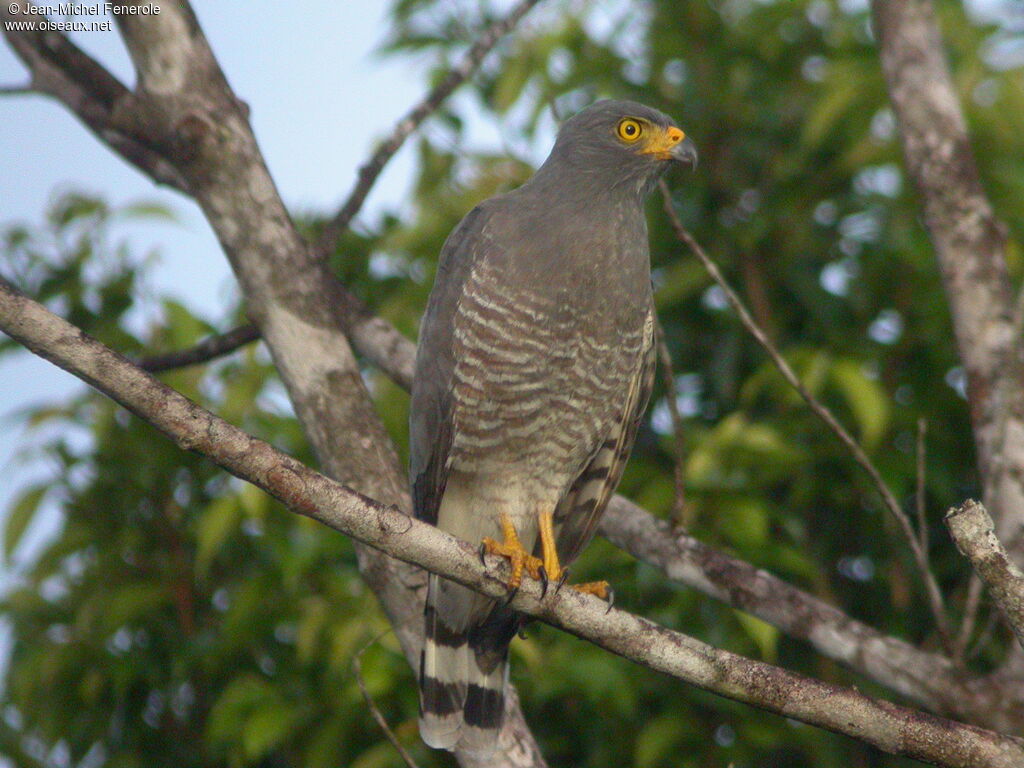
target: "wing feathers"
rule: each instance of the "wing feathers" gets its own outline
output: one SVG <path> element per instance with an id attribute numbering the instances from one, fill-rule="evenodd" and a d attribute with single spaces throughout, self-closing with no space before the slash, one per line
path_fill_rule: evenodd
<path id="1" fill-rule="evenodd" d="M 594 535 L 599 521 L 621 476 L 630 453 L 653 387 L 656 359 L 654 347 L 654 312 L 652 307 L 645 321 L 643 340 L 643 354 L 621 414 L 604 442 L 577 478 L 555 512 L 555 522 L 559 525 L 557 547 L 564 564 L 571 563 Z"/>

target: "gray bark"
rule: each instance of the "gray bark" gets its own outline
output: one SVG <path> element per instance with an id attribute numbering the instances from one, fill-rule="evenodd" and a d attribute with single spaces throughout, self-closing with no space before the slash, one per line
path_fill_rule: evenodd
<path id="1" fill-rule="evenodd" d="M 1016 560 L 1024 562 L 1024 349 L 1007 271 L 1005 225 L 997 219 L 981 185 L 960 103 L 951 79 L 931 0 L 873 0 L 872 7 L 882 63 L 903 146 L 906 168 L 920 195 L 925 225 L 934 247 L 952 314 L 958 352 L 967 373 L 970 410 L 986 504 L 996 518 L 996 530 Z"/>
<path id="2" fill-rule="evenodd" d="M 982 579 L 1016 635 L 1019 644 L 1024 648 L 1024 573 L 1011 561 L 993 529 L 993 521 L 983 506 L 973 501 L 969 501 L 948 511 L 945 521 L 959 549 Z"/>

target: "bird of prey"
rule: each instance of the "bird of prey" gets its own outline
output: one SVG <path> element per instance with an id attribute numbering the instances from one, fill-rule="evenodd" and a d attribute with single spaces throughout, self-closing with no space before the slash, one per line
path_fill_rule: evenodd
<path id="1" fill-rule="evenodd" d="M 410 476 L 415 516 L 511 562 L 510 590 L 519 586 L 524 570 L 533 578 L 560 585 L 565 569 L 588 543 L 622 473 L 652 387 L 654 318 L 644 200 L 672 162 L 696 165 L 695 145 L 665 114 L 637 103 L 610 100 L 597 102 L 563 123 L 548 159 L 521 188 L 489 199 L 472 210 L 446 239 L 420 333 L 410 413 Z M 509 606 L 432 574 L 429 580 L 420 679 L 422 739 L 432 747 L 486 754 L 495 750 L 502 721 L 509 644 L 522 620 Z M 605 581 L 576 587 L 607 598 Z"/>

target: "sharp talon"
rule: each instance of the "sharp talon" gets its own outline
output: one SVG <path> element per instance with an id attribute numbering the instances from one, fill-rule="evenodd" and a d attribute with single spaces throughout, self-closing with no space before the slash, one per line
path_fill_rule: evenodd
<path id="1" fill-rule="evenodd" d="M 615 596 L 615 591 L 611 586 L 607 586 L 607 599 L 608 605 L 605 614 L 606 615 L 610 612 L 614 604 Z"/>
<path id="2" fill-rule="evenodd" d="M 487 549 L 486 544 L 482 543 L 481 544 L 478 550 L 478 553 L 481 564 L 486 567 L 486 561 L 485 557 L 487 553 Z"/>
<path id="3" fill-rule="evenodd" d="M 542 565 L 538 567 L 539 575 L 539 580 L 541 583 L 542 590 L 541 595 L 541 600 L 545 597 L 547 592 L 549 581 L 548 575 L 545 567 Z"/>
<path id="4" fill-rule="evenodd" d="M 524 640 L 527 639 L 527 633 L 526 635 L 525 625 L 520 625 L 520 626 L 517 632 L 517 635 L 519 638 Z"/>
<path id="5" fill-rule="evenodd" d="M 569 571 L 566 567 L 565 569 L 563 569 L 557 584 L 555 592 L 557 594 L 565 584 L 567 582 L 569 575 Z"/>
<path id="6" fill-rule="evenodd" d="M 511 590 L 505 602 L 503 607 L 509 605 L 515 597 L 519 591 L 519 587 L 515 585 Z"/>

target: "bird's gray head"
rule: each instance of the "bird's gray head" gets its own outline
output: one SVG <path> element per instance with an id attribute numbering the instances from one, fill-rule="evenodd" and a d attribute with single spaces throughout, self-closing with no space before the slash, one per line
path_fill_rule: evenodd
<path id="1" fill-rule="evenodd" d="M 609 188 L 625 186 L 635 187 L 644 195 L 665 170 L 675 162 L 696 166 L 697 154 L 695 145 L 669 117 L 661 112 L 632 101 L 604 100 L 589 106 L 565 122 L 559 131 L 554 148 L 545 164 L 545 170 L 561 173 L 582 174 L 591 181 L 601 179 Z"/>

